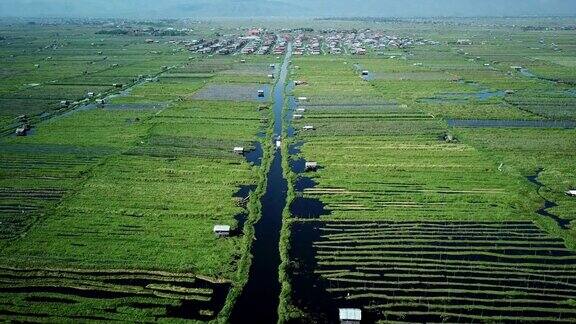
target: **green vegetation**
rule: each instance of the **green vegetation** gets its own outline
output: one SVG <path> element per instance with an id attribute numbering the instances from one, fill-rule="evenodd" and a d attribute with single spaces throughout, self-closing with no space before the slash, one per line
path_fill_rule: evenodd
<path id="1" fill-rule="evenodd" d="M 252 259 L 251 251 L 273 154 L 272 87 L 279 74 L 280 56 L 241 54 L 246 30 L 259 24 L 303 42 L 301 55 L 294 55 L 290 64 L 289 85 L 281 147 L 283 172 L 289 184 L 280 237 L 280 323 L 337 322 L 338 307 L 361 308 L 368 322 L 576 322 L 576 199 L 565 192 L 576 187 L 575 158 L 576 146 L 576 32 L 556 27 L 575 24 L 569 18 L 556 21 L 533 19 L 483 19 L 427 21 L 223 21 L 213 22 L 167 21 L 158 23 L 162 28 L 173 24 L 179 28 L 152 30 L 156 23 L 136 22 L 74 22 L 0 25 L 0 240 L 0 320 L 34 322 L 120 321 L 127 322 L 178 321 L 227 322 L 248 278 Z M 342 45 L 342 54 L 335 55 L 327 41 L 337 28 L 367 47 L 366 55 L 353 55 L 351 45 Z M 373 30 L 411 40 L 401 45 L 370 46 Z M 236 48 L 228 55 L 198 53 L 219 41 Z M 220 239 L 213 234 L 213 225 L 231 225 L 232 236 Z M 318 55 L 311 55 L 311 39 L 319 38 Z M 27 136 L 14 136 L 19 126 L 29 126 Z M 234 154 L 234 147 L 245 148 L 245 155 Z M 532 25 L 551 26 L 533 30 Z"/>
<path id="2" fill-rule="evenodd" d="M 261 144 L 257 134 L 270 132 L 270 111 L 253 101 L 194 100 L 194 95 L 209 85 L 233 82 L 241 87 L 256 82 L 270 83 L 263 68 L 275 60 L 268 56 L 260 58 L 248 70 L 232 59 L 226 62 L 204 58 L 189 60 L 182 48 L 165 40 L 147 45 L 142 37 L 110 34 L 95 34 L 96 29 L 82 26 L 80 34 L 67 29 L 24 27 L 20 30 L 5 27 L 15 41 L 1 51 L 2 59 L 15 61 L 3 70 L 7 83 L 3 83 L 1 102 L 15 109 L 2 109 L 2 119 L 11 134 L 15 116 L 26 113 L 33 128 L 26 137 L 5 136 L 1 141 L 0 220 L 3 225 L 0 235 L 0 294 L 2 318 L 25 321 L 133 321 L 178 320 L 226 321 L 233 303 L 247 280 L 254 223 L 260 216 L 260 198 L 264 190 L 270 146 L 266 143 L 261 161 L 232 153 L 235 145 L 256 150 Z M 232 225 L 232 237 L 219 239 L 211 232 L 215 224 Z M 96 93 L 88 100 L 62 108 L 60 100 L 79 101 L 89 92 Z M 44 44 L 51 40 L 53 45 L 33 54 L 30 42 Z M 189 74 L 188 69 L 207 70 L 205 64 L 220 72 L 213 74 Z M 33 63 L 45 55 L 52 57 L 31 73 Z M 41 85 L 30 87 L 18 87 L 33 80 Z M 98 97 L 105 100 L 104 106 L 93 104 Z M 25 70 L 19 67 L 28 64 L 32 67 Z M 112 83 L 123 83 L 121 90 Z"/>
<path id="3" fill-rule="evenodd" d="M 337 322 L 338 307 L 362 308 L 364 317 L 370 321 L 395 322 L 465 322 L 532 321 L 571 322 L 576 315 L 573 304 L 576 234 L 571 223 L 576 201 L 564 193 L 574 187 L 574 129 L 534 128 L 514 124 L 519 120 L 574 120 L 573 109 L 574 42 L 567 37 L 574 32 L 536 33 L 496 27 L 486 33 L 472 26 L 456 31 L 443 28 L 440 33 L 427 33 L 424 23 L 419 30 L 423 38 L 438 40 L 440 44 L 374 53 L 358 57 L 321 56 L 295 58 L 291 78 L 308 82 L 293 89 L 293 96 L 308 98 L 295 103 L 287 115 L 303 115 L 290 121 L 295 134 L 290 143 L 302 143 L 290 156 L 292 190 L 291 219 L 285 222 L 281 306 L 281 322 Z M 499 120 L 505 127 L 449 127 L 447 119 Z M 562 43 L 563 51 L 526 49 L 542 42 Z M 304 161 L 318 162 L 318 171 L 304 172 Z M 455 39 L 470 38 L 473 45 L 455 45 Z M 364 69 L 371 73 L 364 81 L 360 75 Z M 510 68 L 517 65 L 524 67 L 520 72 Z"/>

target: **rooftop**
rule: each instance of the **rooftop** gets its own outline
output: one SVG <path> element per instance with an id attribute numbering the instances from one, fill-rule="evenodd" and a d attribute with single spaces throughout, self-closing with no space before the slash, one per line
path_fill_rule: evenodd
<path id="1" fill-rule="evenodd" d="M 361 309 L 343 308 L 343 309 L 339 309 L 339 314 L 340 320 L 342 320 L 361 321 L 362 315 Z"/>

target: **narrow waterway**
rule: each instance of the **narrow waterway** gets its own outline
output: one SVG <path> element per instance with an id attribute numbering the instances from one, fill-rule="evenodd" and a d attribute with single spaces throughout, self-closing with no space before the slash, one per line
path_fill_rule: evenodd
<path id="1" fill-rule="evenodd" d="M 267 178 L 267 189 L 261 201 L 262 205 L 262 216 L 259 222 L 255 224 L 255 240 L 251 250 L 253 257 L 249 275 L 249 280 L 234 307 L 230 319 L 232 323 L 276 323 L 278 318 L 277 311 L 281 287 L 278 276 L 278 268 L 281 262 L 279 251 L 279 242 L 282 223 L 282 214 L 286 204 L 288 183 L 283 174 L 281 149 L 274 152 L 273 160 Z M 274 92 L 274 140 L 282 134 L 283 116 L 283 108 L 285 96 L 285 88 L 292 47 L 289 45 Z"/>

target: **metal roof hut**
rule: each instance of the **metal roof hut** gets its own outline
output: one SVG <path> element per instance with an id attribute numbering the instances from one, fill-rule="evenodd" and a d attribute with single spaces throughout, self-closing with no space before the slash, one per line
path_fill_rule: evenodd
<path id="1" fill-rule="evenodd" d="M 265 94 L 264 90 L 258 90 L 258 97 L 264 97 L 265 95 Z"/>
<path id="2" fill-rule="evenodd" d="M 25 125 L 18 127 L 15 131 L 15 135 L 18 136 L 26 136 L 27 134 L 27 129 Z"/>
<path id="3" fill-rule="evenodd" d="M 95 102 L 97 106 L 102 107 L 105 105 L 105 99 L 96 99 Z"/>
<path id="4" fill-rule="evenodd" d="M 576 190 L 569 190 L 565 193 L 569 196 L 576 197 Z"/>
<path id="5" fill-rule="evenodd" d="M 214 234 L 218 237 L 226 237 L 230 236 L 231 228 L 229 225 L 215 225 L 213 228 L 213 230 Z"/>
<path id="6" fill-rule="evenodd" d="M 234 153 L 237 154 L 242 155 L 244 152 L 244 147 L 234 147 L 233 150 Z"/>
<path id="7" fill-rule="evenodd" d="M 295 119 L 302 119 L 303 117 L 303 115 L 299 114 L 294 114 L 293 117 Z"/>
<path id="8" fill-rule="evenodd" d="M 362 76 L 368 76 L 370 72 L 368 70 L 364 70 L 363 72 L 362 70 Z"/>
<path id="9" fill-rule="evenodd" d="M 306 111 L 306 109 L 304 108 L 298 108 L 297 107 L 296 112 L 302 113 Z"/>
<path id="10" fill-rule="evenodd" d="M 318 163 L 316 162 L 305 162 L 305 171 L 316 171 L 318 168 Z"/>
<path id="11" fill-rule="evenodd" d="M 305 125 L 304 127 L 303 125 L 303 130 L 308 131 L 315 130 L 314 126 L 310 125 Z"/>
<path id="12" fill-rule="evenodd" d="M 340 323 L 343 324 L 358 324 L 361 322 L 362 318 L 362 313 L 361 309 L 344 308 L 340 308 L 342 309 L 339 309 L 339 315 Z"/>

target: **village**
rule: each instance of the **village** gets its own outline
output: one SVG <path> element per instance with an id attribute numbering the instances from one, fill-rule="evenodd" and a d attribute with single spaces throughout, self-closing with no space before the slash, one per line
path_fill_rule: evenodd
<path id="1" fill-rule="evenodd" d="M 268 31 L 261 28 L 253 28 L 246 31 L 244 35 L 234 35 L 208 40 L 197 40 L 190 42 L 179 42 L 193 52 L 203 54 L 236 55 L 240 54 L 247 55 L 264 55 L 268 54 L 281 55 L 285 53 L 287 41 L 294 41 L 294 55 L 298 56 L 305 55 L 366 55 L 367 51 L 376 52 L 389 49 L 405 49 L 422 45 L 438 45 L 439 42 L 423 39 L 415 39 L 408 37 L 402 37 L 394 35 L 388 35 L 383 32 L 373 31 L 369 29 L 356 31 L 321 30 L 317 32 L 311 31 L 304 32 L 297 30 L 285 30 L 280 33 Z"/>

